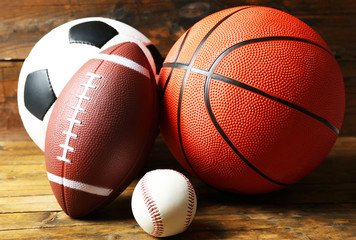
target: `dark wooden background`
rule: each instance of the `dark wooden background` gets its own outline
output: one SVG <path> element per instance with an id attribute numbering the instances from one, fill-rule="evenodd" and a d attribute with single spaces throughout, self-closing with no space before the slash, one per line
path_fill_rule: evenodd
<path id="1" fill-rule="evenodd" d="M 262 5 L 276 8 L 292 14 L 308 24 L 320 34 L 331 48 L 341 68 L 344 77 L 346 96 L 346 109 L 344 122 L 340 136 L 329 156 L 317 170 L 297 184 L 283 191 L 259 196 L 239 196 L 219 192 L 205 185 L 195 178 L 191 177 L 198 194 L 199 202 L 197 215 L 189 230 L 173 239 L 356 239 L 356 58 L 356 0 L 266 0 L 226 1 L 150 0 L 58 0 L 54 1 L 42 0 L 0 0 L 0 7 L 0 239 L 70 238 L 103 239 L 152 239 L 137 226 L 128 207 L 135 180 L 116 202 L 94 216 L 80 221 L 71 219 L 61 212 L 52 195 L 46 179 L 42 153 L 30 140 L 23 128 L 18 113 L 16 100 L 18 75 L 24 60 L 35 43 L 50 30 L 68 21 L 84 17 L 98 16 L 112 18 L 126 23 L 138 29 L 150 38 L 164 57 L 178 37 L 197 21 L 212 13 L 226 8 L 243 5 Z M 162 138 L 158 137 L 152 153 L 143 172 L 150 169 L 170 167 L 183 171 L 174 160 L 165 146 Z"/>
<path id="2" fill-rule="evenodd" d="M 58 0 L 54 1 L 42 0 L 0 0 L 0 129 L 5 129 L 22 126 L 17 113 L 16 98 L 16 93 L 18 74 L 24 60 L 35 43 L 44 35 L 52 29 L 68 21 L 83 17 L 98 16 L 112 18 L 126 23 L 140 30 L 155 43 L 164 57 L 178 37 L 197 21 L 214 12 L 227 8 L 242 5 L 260 5 L 272 7 L 285 11 L 299 18 L 308 24 L 318 32 L 328 44 L 334 53 L 341 67 L 345 82 L 346 94 L 346 113 L 341 135 L 346 136 L 356 135 L 355 117 L 356 113 L 356 29 L 356 1 L 350 0 L 295 0 L 273 1 L 267 0 L 233 1 L 229 0 L 219 1 L 198 1 L 178 0 L 156 1 L 152 0 L 132 1 L 126 0 L 122 1 L 114 0 Z"/>

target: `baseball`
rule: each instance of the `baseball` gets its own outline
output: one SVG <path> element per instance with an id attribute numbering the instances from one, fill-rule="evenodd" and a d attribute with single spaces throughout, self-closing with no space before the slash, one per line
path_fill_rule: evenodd
<path id="1" fill-rule="evenodd" d="M 166 169 L 157 169 L 149 172 L 145 174 L 135 187 L 132 198 L 132 210 L 134 217 L 137 222 L 147 233 L 156 237 L 165 237 L 174 235 L 185 231 L 191 223 L 195 215 L 197 204 L 197 200 L 194 188 L 187 177 L 177 171 Z"/>

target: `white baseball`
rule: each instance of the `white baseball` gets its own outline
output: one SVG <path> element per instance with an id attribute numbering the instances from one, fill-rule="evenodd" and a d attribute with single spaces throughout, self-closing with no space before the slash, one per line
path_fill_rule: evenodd
<path id="1" fill-rule="evenodd" d="M 139 225 L 148 233 L 156 237 L 162 237 L 171 236 L 185 231 L 189 226 L 195 215 L 197 204 L 197 198 L 193 187 L 189 180 L 182 174 L 176 171 L 167 169 L 157 169 L 149 172 L 145 174 L 135 187 L 132 198 L 132 210 L 134 217 Z"/>

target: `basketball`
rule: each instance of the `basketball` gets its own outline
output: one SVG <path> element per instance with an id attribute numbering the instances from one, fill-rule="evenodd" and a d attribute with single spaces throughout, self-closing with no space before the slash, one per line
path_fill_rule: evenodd
<path id="1" fill-rule="evenodd" d="M 160 129 L 166 144 L 173 155 L 185 169 L 213 187 L 224 191 L 248 194 L 258 194 L 279 190 L 297 182 L 309 174 L 324 160 L 338 137 L 342 123 L 345 107 L 345 94 L 343 80 L 340 69 L 329 47 L 315 31 L 302 21 L 282 11 L 266 7 L 252 6 L 244 6 L 224 10 L 213 14 L 199 21 L 184 33 L 171 48 L 164 62 L 158 82 L 161 112 Z"/>

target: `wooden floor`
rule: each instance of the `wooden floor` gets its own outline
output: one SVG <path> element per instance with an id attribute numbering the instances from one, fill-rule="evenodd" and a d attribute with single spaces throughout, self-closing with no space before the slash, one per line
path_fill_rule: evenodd
<path id="1" fill-rule="evenodd" d="M 327 240 L 331 239 L 344 240 L 356 239 L 356 0 L 350 0 L 227 0 L 219 1 L 203 0 L 199 1 L 177 0 L 58 0 L 54 1 L 42 0 L 0 0 L 0 240 L 13 239 L 155 239 L 145 233 L 136 223 L 131 212 L 130 200 L 133 189 L 139 178 L 148 170 L 160 168 L 172 168 L 187 174 L 196 189 L 198 200 L 197 214 L 188 230 L 184 233 L 168 239 L 236 239 L 257 240 L 268 239 Z M 169 153 L 160 135 L 157 139 L 149 159 L 137 179 L 112 203 L 95 214 L 80 220 L 71 219 L 61 210 L 52 193 L 46 175 L 43 152 L 31 141 L 23 128 L 17 109 L 17 82 L 19 73 L 24 60 L 36 42 L 45 34 L 55 27 L 74 19 L 93 16 L 107 17 L 127 23 L 144 33 L 157 47 L 164 57 L 175 41 L 197 21 L 214 12 L 235 6 L 252 4 L 277 8 L 293 15 L 305 22 L 318 32 L 330 47 L 340 66 L 344 78 L 346 94 L 346 106 L 345 117 L 340 136 L 333 149 L 325 160 L 314 172 L 298 183 L 284 190 L 264 195 L 245 196 L 219 192 L 186 173 Z"/>
<path id="2" fill-rule="evenodd" d="M 198 199 L 198 206 L 196 216 L 189 229 L 184 233 L 170 239 L 308 239 L 356 239 L 356 137 L 340 137 L 329 155 L 317 170 L 300 182 L 284 190 L 264 195 L 247 196 L 224 193 L 215 190 L 183 171 L 170 154 L 164 144 L 162 138 L 158 137 L 150 157 L 140 175 L 149 170 L 160 168 L 173 168 L 185 173 L 191 180 L 196 190 Z M 88 218 L 79 220 L 71 219 L 61 210 L 52 193 L 46 175 L 43 152 L 37 148 L 35 144 L 30 141 L 24 132 L 20 129 L 9 134 L 3 132 L 0 144 L 0 239 L 155 239 L 148 235 L 138 226 L 133 217 L 130 204 L 132 191 L 136 183 L 137 179 L 114 202 Z"/>

